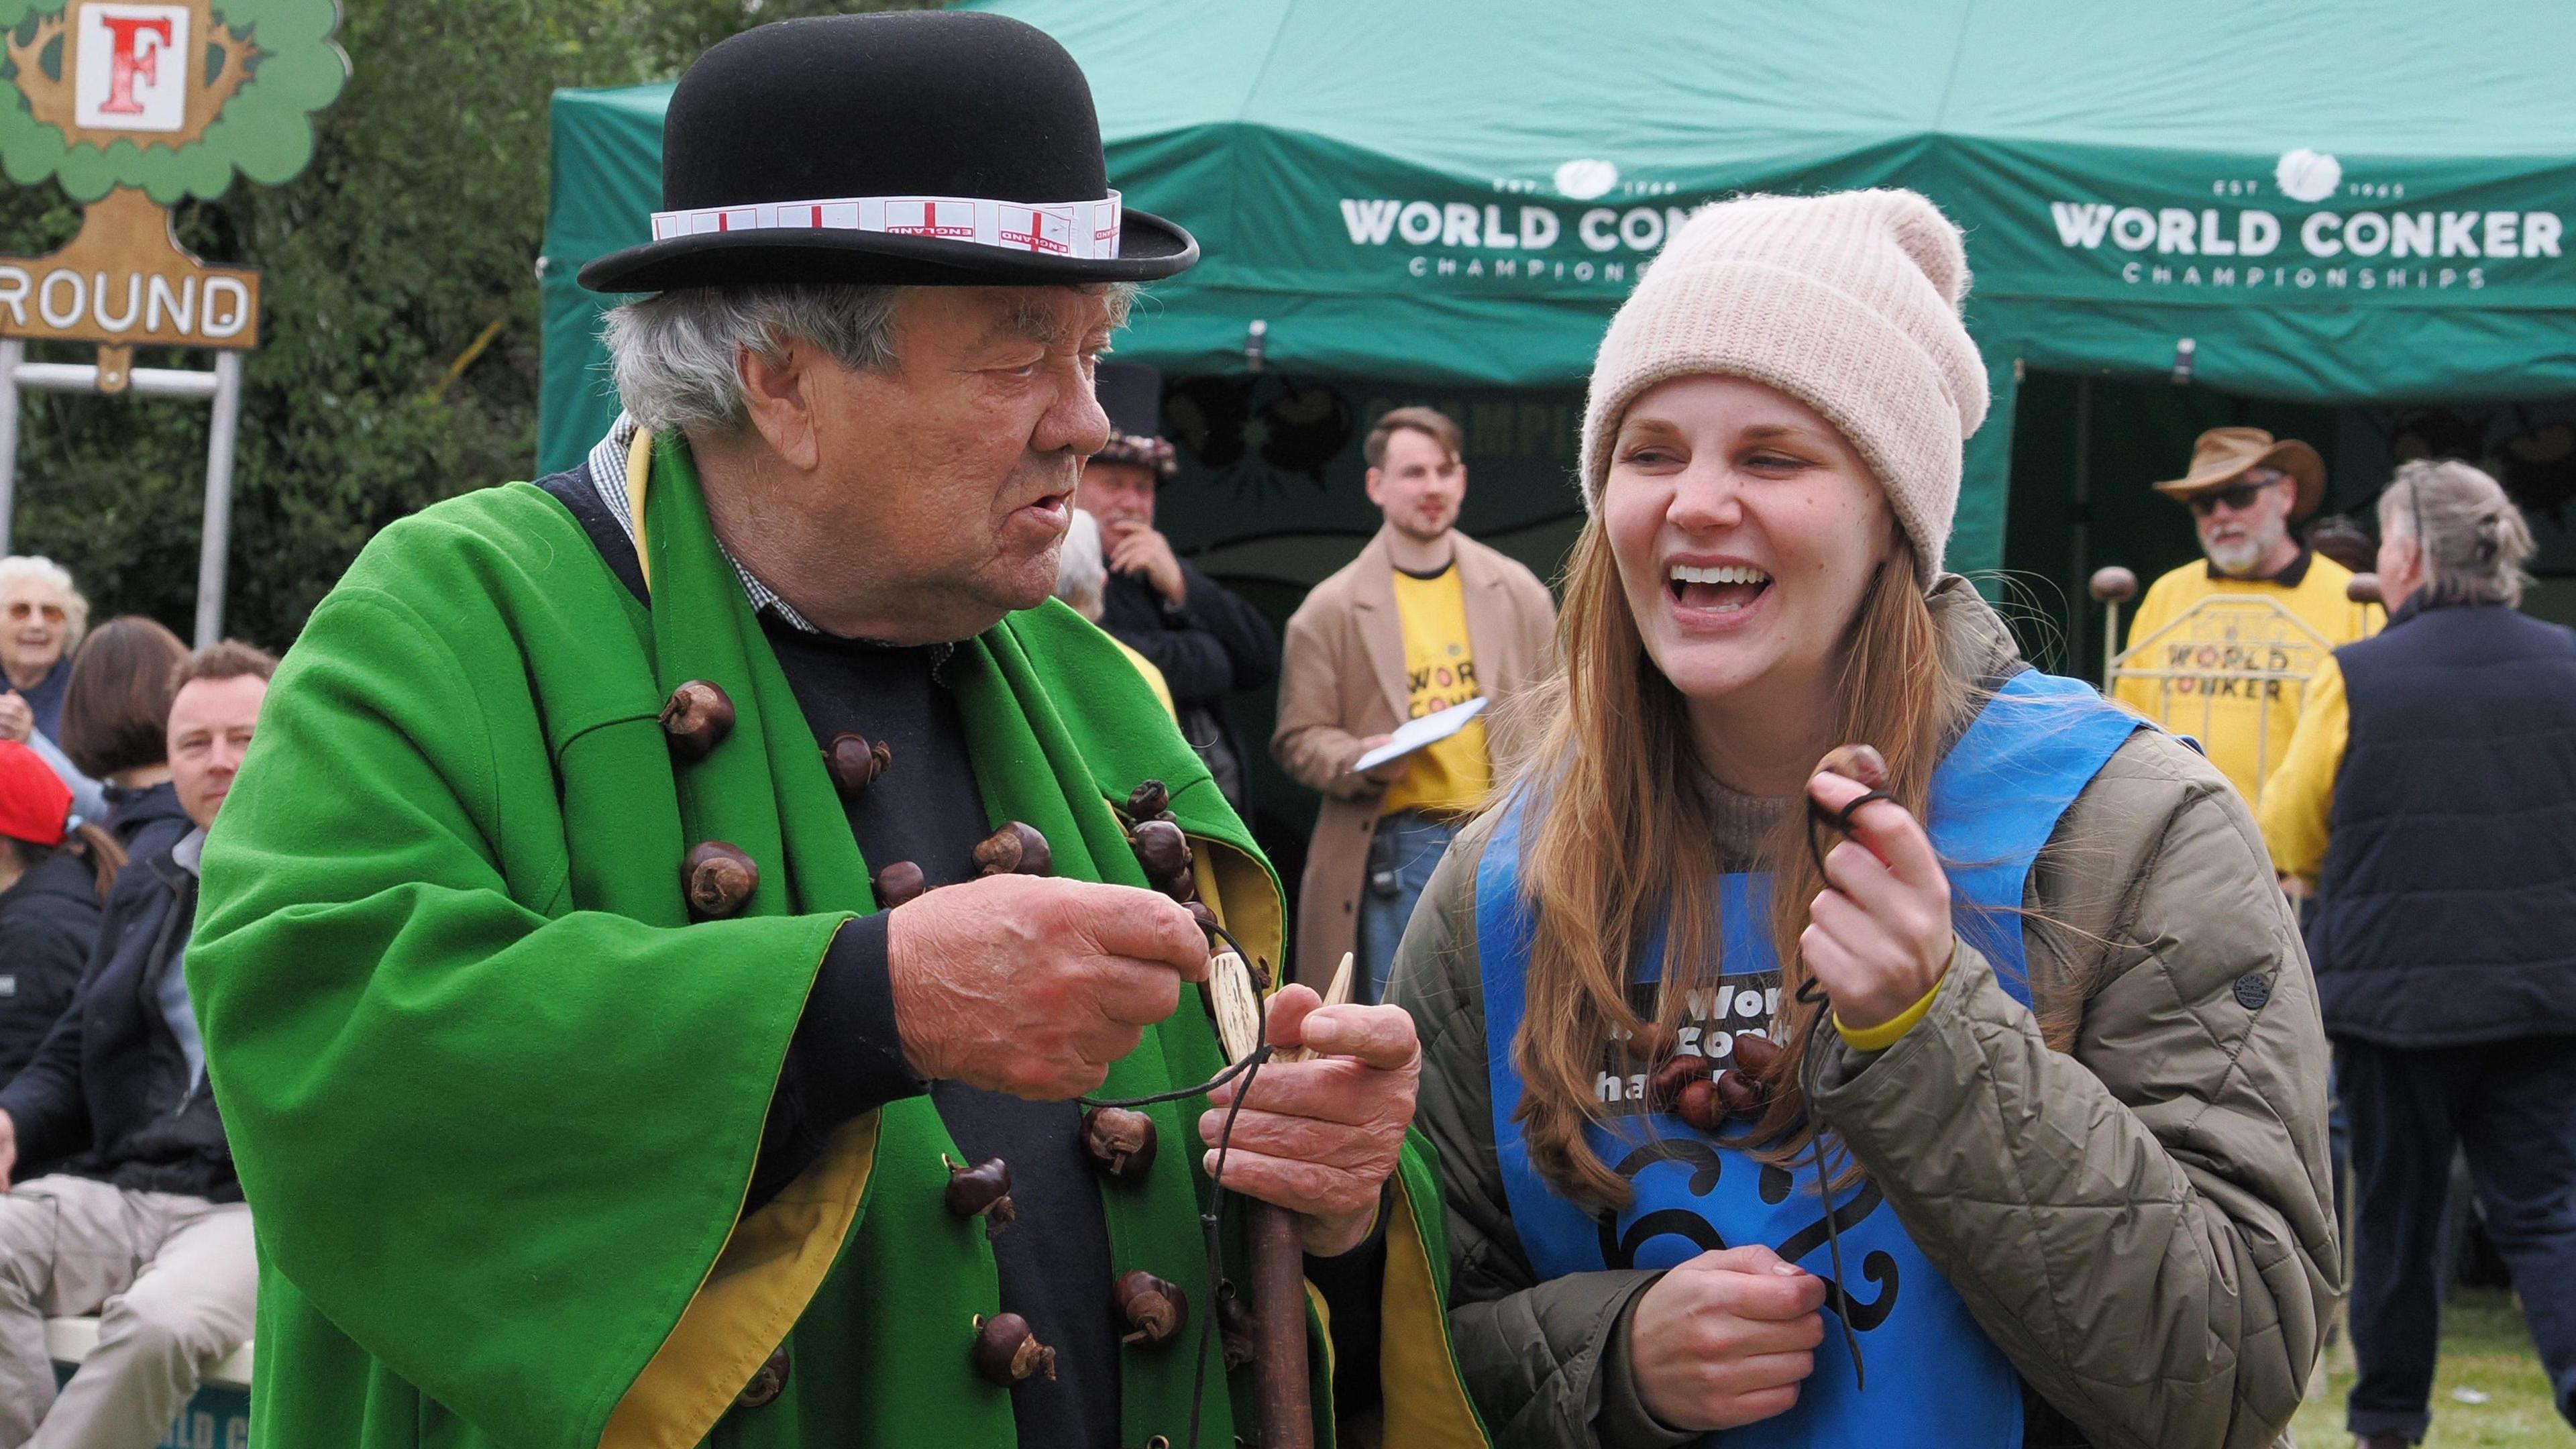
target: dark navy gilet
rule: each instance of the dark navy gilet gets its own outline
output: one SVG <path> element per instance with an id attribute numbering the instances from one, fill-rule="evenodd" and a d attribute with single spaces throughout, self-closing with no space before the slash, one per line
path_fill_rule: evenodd
<path id="1" fill-rule="evenodd" d="M 1864 1345 L 1868 1387 L 1862 1392 L 1840 1335 L 1827 1332 L 1795 1408 L 1722 1435 L 1727 1449 L 2012 1449 L 2023 1440 L 2018 1377 L 1866 1178 L 1841 1189 L 1831 1207 L 1849 1283 L 1833 1283 L 1824 1197 L 1811 1165 L 1777 1168 L 1670 1115 L 1645 1110 L 1643 1078 L 1600 1077 L 1608 1119 L 1589 1128 L 1590 1146 L 1635 1188 L 1628 1208 L 1597 1217 L 1556 1193 L 1534 1169 L 1515 1117 L 1524 1089 L 1512 1052 L 1526 1004 L 1524 980 L 1535 909 L 1519 883 L 1526 799 L 1507 806 L 1478 871 L 1477 911 L 1495 1138 L 1516 1234 L 1542 1278 L 1613 1268 L 1670 1268 L 1707 1251 L 1759 1242 L 1828 1280 L 1827 1311 L 1843 1314 Z M 1989 959 L 2006 991 L 2029 1002 L 2020 912 L 2031 865 L 2069 805 L 2142 721 L 2077 682 L 2026 670 L 2002 686 L 1937 769 L 1928 800 L 1928 831 L 1951 879 L 1958 932 Z M 1706 1002 L 1695 1000 L 1680 1047 L 1723 1059 L 1737 1030 L 1763 1030 L 1777 1001 L 1778 967 L 1767 929 L 1768 876 L 1735 874 L 1720 880 L 1721 972 Z M 1660 979 L 1660 944 L 1636 963 L 1636 981 Z"/>

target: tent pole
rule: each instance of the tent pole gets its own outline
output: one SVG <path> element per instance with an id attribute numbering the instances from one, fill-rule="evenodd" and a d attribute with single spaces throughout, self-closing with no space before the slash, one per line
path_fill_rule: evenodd
<path id="1" fill-rule="evenodd" d="M 2080 678 L 2086 676 L 2084 612 L 2089 574 L 2090 470 L 2093 379 L 2084 375 L 2076 380 L 2074 423 L 2074 464 L 2071 477 L 2069 586 L 2070 626 L 2067 634 L 2068 674 Z"/>

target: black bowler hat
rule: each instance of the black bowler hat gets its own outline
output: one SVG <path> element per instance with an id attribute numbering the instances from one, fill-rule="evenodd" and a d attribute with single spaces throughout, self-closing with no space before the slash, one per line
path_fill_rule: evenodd
<path id="1" fill-rule="evenodd" d="M 990 13 L 927 11 L 817 17 L 761 25 L 710 48 L 678 82 L 664 118 L 663 211 L 654 214 L 654 241 L 593 260 L 578 274 L 582 286 L 605 293 L 741 284 L 823 282 L 923 285 L 1013 285 L 1143 281 L 1176 274 L 1197 260 L 1198 245 L 1179 225 L 1125 207 L 1108 186 L 1092 93 L 1076 62 L 1055 40 L 1026 23 Z"/>

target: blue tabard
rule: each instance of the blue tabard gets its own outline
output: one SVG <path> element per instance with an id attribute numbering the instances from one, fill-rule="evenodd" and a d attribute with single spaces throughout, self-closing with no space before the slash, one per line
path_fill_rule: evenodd
<path id="1" fill-rule="evenodd" d="M 1480 863 L 1477 908 L 1495 1137 L 1515 1231 L 1541 1278 L 1612 1268 L 1678 1266 L 1705 1251 L 1759 1242 L 1828 1281 L 1827 1313 L 1843 1312 L 1863 1343 L 1868 1389 L 1858 1390 L 1848 1349 L 1830 1324 L 1796 1406 L 1782 1415 L 1723 1434 L 1725 1449 L 2014 1449 L 2023 1437 L 2017 1375 L 1865 1178 L 1843 1191 L 1833 1209 L 1849 1285 L 1834 1285 L 1821 1194 L 1812 1166 L 1772 1167 L 1673 1116 L 1644 1110 L 1644 1078 L 1597 1075 L 1609 1119 L 1588 1129 L 1591 1148 L 1635 1188 L 1627 1209 L 1597 1218 L 1554 1192 L 1533 1169 L 1515 1114 L 1524 1089 L 1512 1055 L 1522 1016 L 1533 907 L 1518 885 L 1525 799 L 1508 804 Z M 1956 929 L 1993 964 L 2005 991 L 2030 1001 L 2020 911 L 2029 869 L 2066 809 L 2141 721 L 2078 682 L 2026 670 L 2003 684 L 1939 766 L 1928 794 L 1928 832 L 1951 880 Z M 1768 933 L 1768 875 L 1727 875 L 1719 884 L 1720 982 L 1686 1010 L 1680 1049 L 1726 1058 L 1736 1032 L 1764 1030 L 1778 999 L 1777 957 Z M 1642 955 L 1635 976 L 1650 989 L 1662 972 L 1659 942 Z"/>

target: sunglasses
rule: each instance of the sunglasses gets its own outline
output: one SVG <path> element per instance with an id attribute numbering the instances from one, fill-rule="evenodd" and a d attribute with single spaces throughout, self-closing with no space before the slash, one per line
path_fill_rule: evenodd
<path id="1" fill-rule="evenodd" d="M 2206 518 L 2222 504 L 2232 511 L 2240 511 L 2249 507 L 2279 479 L 2275 478 L 2254 482 L 2243 482 L 2193 495 L 2186 501 L 2193 515 Z"/>
<path id="2" fill-rule="evenodd" d="M 32 617 L 40 615 L 46 623 L 60 625 L 66 617 L 65 611 L 59 604 L 38 604 L 24 600 L 10 601 L 7 607 L 7 616 L 10 621 L 23 623 Z"/>

